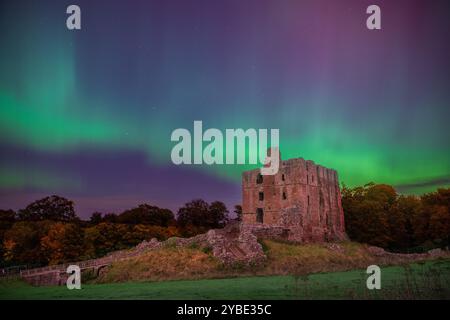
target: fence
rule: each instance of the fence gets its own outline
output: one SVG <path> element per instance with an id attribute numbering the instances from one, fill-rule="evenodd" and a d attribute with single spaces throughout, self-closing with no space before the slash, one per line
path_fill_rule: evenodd
<path id="1" fill-rule="evenodd" d="M 18 276 L 25 270 L 36 268 L 36 265 L 18 265 L 16 266 L 11 266 L 3 268 L 0 269 L 0 278 L 10 277 L 14 277 Z"/>
<path id="2" fill-rule="evenodd" d="M 133 257 L 139 254 L 141 252 L 138 250 L 133 250 L 129 251 L 120 251 L 114 252 L 104 257 L 76 262 L 62 264 L 43 267 L 39 268 L 27 269 L 19 270 L 20 276 L 30 276 L 49 272 L 56 271 L 61 272 L 65 272 L 70 265 L 76 265 L 80 267 L 80 269 L 86 269 L 95 267 L 99 267 L 111 264 L 116 261 L 127 258 Z"/>

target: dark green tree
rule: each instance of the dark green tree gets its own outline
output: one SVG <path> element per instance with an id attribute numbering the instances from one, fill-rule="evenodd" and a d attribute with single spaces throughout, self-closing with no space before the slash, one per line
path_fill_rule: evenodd
<path id="1" fill-rule="evenodd" d="M 89 221 L 91 225 L 92 224 L 95 225 L 101 223 L 103 219 L 102 216 L 103 215 L 99 212 L 94 212 L 91 216 Z"/>
<path id="2" fill-rule="evenodd" d="M 142 204 L 137 207 L 125 211 L 119 215 L 117 220 L 119 223 L 132 224 L 144 224 L 160 226 L 165 227 L 175 224 L 175 219 L 172 211 L 168 209 L 164 209 L 146 204 Z"/>
<path id="3" fill-rule="evenodd" d="M 18 216 L 19 220 L 28 221 L 33 221 L 48 220 L 68 222 L 74 222 L 79 220 L 75 214 L 73 202 L 65 198 L 55 195 L 53 195 L 36 201 L 30 204 L 24 209 L 23 209 L 18 212 Z"/>

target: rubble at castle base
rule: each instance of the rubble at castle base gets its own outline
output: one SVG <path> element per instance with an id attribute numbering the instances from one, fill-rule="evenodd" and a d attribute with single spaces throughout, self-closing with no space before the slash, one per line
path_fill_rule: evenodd
<path id="1" fill-rule="evenodd" d="M 224 229 L 212 229 L 205 233 L 189 238 L 182 238 L 174 237 L 162 242 L 152 238 L 150 241 L 145 241 L 138 245 L 135 249 L 142 251 L 161 248 L 169 246 L 182 247 L 193 247 L 208 248 L 216 258 L 225 264 L 241 263 L 246 264 L 257 264 L 263 262 L 266 258 L 261 245 L 258 241 L 258 236 L 254 233 L 252 228 L 239 223 L 229 223 Z"/>
<path id="2" fill-rule="evenodd" d="M 281 240 L 293 242 L 304 242 L 303 239 L 298 239 L 298 230 L 293 230 L 288 227 L 262 224 L 240 223 L 229 223 L 224 229 L 214 229 L 210 230 L 206 233 L 189 238 L 182 238 L 174 237 L 162 242 L 154 238 L 149 241 L 144 241 L 135 248 L 142 252 L 149 250 L 161 248 L 169 246 L 182 247 L 192 247 L 209 248 L 213 255 L 225 264 L 232 264 L 239 263 L 247 265 L 253 265 L 262 263 L 267 258 L 261 245 L 258 240 L 262 239 Z"/>

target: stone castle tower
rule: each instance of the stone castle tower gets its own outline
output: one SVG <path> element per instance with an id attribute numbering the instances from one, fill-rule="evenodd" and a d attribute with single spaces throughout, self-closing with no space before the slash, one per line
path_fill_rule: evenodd
<path id="1" fill-rule="evenodd" d="M 279 152 L 279 169 L 277 175 L 261 175 L 259 169 L 243 172 L 242 179 L 243 202 L 242 206 L 243 222 L 251 224 L 259 224 L 282 227 L 286 229 L 290 240 L 302 242 L 325 241 L 332 241 L 345 239 L 344 213 L 343 212 L 337 172 L 316 164 L 312 161 L 299 158 L 282 161 Z"/>

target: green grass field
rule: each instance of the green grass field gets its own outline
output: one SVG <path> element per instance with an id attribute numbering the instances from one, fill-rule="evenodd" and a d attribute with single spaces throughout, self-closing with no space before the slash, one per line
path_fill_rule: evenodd
<path id="1" fill-rule="evenodd" d="M 308 276 L 270 276 L 199 280 L 187 280 L 152 282 L 131 282 L 108 284 L 90 284 L 82 285 L 82 290 L 69 290 L 65 287 L 32 287 L 20 281 L 0 281 L 0 299 L 373 299 L 450 299 L 450 259 L 430 261 L 403 266 L 382 267 L 381 281 L 382 285 L 382 290 L 366 290 L 366 283 L 367 275 L 364 270 L 356 270 L 343 272 L 323 273 L 312 274 Z"/>

